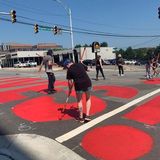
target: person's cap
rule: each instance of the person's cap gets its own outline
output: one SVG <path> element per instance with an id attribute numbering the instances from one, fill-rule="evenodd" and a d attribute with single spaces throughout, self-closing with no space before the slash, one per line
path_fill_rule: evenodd
<path id="1" fill-rule="evenodd" d="M 70 59 L 66 59 L 63 64 L 65 68 L 69 63 L 71 63 L 71 60 Z"/>
<path id="2" fill-rule="evenodd" d="M 118 54 L 118 57 L 121 57 L 121 54 Z"/>

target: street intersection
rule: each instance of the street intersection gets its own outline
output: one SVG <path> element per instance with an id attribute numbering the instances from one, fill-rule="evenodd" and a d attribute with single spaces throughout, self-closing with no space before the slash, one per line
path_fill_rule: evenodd
<path id="1" fill-rule="evenodd" d="M 160 154 L 160 143 L 159 139 L 160 133 L 160 102 L 160 78 L 157 77 L 150 80 L 145 80 L 145 71 L 143 68 L 133 69 L 126 69 L 124 77 L 118 77 L 116 67 L 108 68 L 103 69 L 106 76 L 106 81 L 101 77 L 99 81 L 95 81 L 95 71 L 93 67 L 88 73 L 93 82 L 91 115 L 92 121 L 84 124 L 79 123 L 76 119 L 78 112 L 76 103 L 75 92 L 72 93 L 66 106 L 66 110 L 63 114 L 60 110 L 64 107 L 67 96 L 67 82 L 65 78 L 66 70 L 55 70 L 56 82 L 55 87 L 57 92 L 49 96 L 46 91 L 47 85 L 47 78 L 45 73 L 38 74 L 36 71 L 20 71 L 0 70 L 0 121 L 1 135 L 0 139 L 5 142 L 0 147 L 0 155 L 6 158 L 20 160 L 23 156 L 29 160 L 43 159 L 52 160 L 73 159 L 102 160 L 159 160 Z M 8 147 L 11 143 L 12 148 Z"/>

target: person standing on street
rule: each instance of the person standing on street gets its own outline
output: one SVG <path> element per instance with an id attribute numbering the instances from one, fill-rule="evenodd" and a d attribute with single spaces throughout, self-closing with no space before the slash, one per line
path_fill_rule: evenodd
<path id="1" fill-rule="evenodd" d="M 159 71 L 157 70 L 158 66 L 159 54 L 158 52 L 158 54 L 154 56 L 152 63 L 152 67 L 153 73 L 152 77 L 158 76 L 159 75 Z"/>
<path id="2" fill-rule="evenodd" d="M 57 91 L 54 89 L 55 77 L 54 73 L 53 72 L 53 63 L 54 65 L 53 60 L 53 52 L 52 50 L 48 50 L 47 53 L 47 55 L 43 57 L 43 59 L 39 69 L 39 73 L 41 71 L 43 64 L 45 67 L 45 71 L 48 77 L 48 94 L 51 94 Z"/>
<path id="3" fill-rule="evenodd" d="M 153 66 L 154 57 L 155 57 L 153 52 L 149 51 L 147 54 L 147 59 L 145 67 L 146 69 L 146 79 L 152 79 L 153 78 L 151 74 L 151 73 Z"/>
<path id="4" fill-rule="evenodd" d="M 87 69 L 88 68 L 81 63 L 74 63 L 67 59 L 64 63 L 64 65 L 67 69 L 67 73 L 66 78 L 68 81 L 68 89 L 69 87 L 68 97 L 69 97 L 72 91 L 73 87 L 74 86 L 76 94 L 77 104 L 78 102 L 79 114 L 79 121 L 82 123 L 86 121 L 90 121 L 91 120 L 90 116 L 91 100 L 91 92 L 92 84 L 90 79 L 86 71 Z M 82 97 L 83 93 L 85 94 L 86 102 L 86 114 L 84 118 L 83 116 L 83 106 Z"/>
<path id="5" fill-rule="evenodd" d="M 102 60 L 100 55 L 98 55 L 96 61 L 96 80 L 98 80 L 99 71 L 100 71 L 102 75 L 104 80 L 105 80 L 105 78 L 103 70 L 103 60 Z"/>
<path id="6" fill-rule="evenodd" d="M 124 71 L 123 64 L 124 66 L 124 61 L 121 55 L 122 54 L 118 54 L 118 56 L 116 62 L 116 63 L 118 67 L 119 72 L 119 76 L 124 76 Z"/>

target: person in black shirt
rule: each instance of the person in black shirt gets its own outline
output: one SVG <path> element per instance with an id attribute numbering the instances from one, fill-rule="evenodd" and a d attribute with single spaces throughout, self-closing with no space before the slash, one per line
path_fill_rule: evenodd
<path id="1" fill-rule="evenodd" d="M 100 71 L 102 75 L 104 80 L 105 80 L 105 78 L 103 70 L 103 62 L 100 55 L 98 55 L 96 61 L 96 80 L 98 80 L 99 71 Z"/>
<path id="2" fill-rule="evenodd" d="M 73 86 L 74 86 L 76 92 L 76 96 L 79 109 L 79 119 L 82 124 L 85 121 L 89 121 L 91 120 L 89 115 L 91 106 L 91 92 L 92 84 L 90 79 L 87 73 L 86 74 L 87 67 L 85 66 L 81 63 L 74 63 L 67 59 L 64 63 L 64 67 L 65 65 L 67 69 L 67 73 L 66 78 L 68 81 L 68 89 L 69 87 L 68 97 L 71 94 Z M 85 93 L 86 101 L 86 115 L 87 116 L 83 117 L 83 108 L 82 97 L 83 93 Z"/>

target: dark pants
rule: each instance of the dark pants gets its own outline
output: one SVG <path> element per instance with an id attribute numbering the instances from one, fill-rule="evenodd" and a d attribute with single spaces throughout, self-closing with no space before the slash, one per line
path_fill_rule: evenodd
<path id="1" fill-rule="evenodd" d="M 54 73 L 50 72 L 46 72 L 48 77 L 48 91 L 50 91 L 54 90 L 54 88 L 55 78 Z"/>
<path id="2" fill-rule="evenodd" d="M 100 71 L 104 79 L 105 79 L 104 72 L 103 74 L 103 69 L 99 66 L 97 67 L 96 68 L 96 77 L 98 80 L 99 71 Z"/>
<path id="3" fill-rule="evenodd" d="M 119 65 L 118 67 L 119 71 L 119 75 L 124 74 L 124 70 L 122 65 Z"/>

